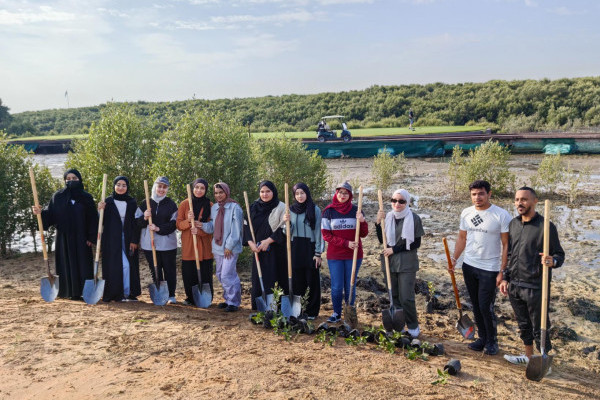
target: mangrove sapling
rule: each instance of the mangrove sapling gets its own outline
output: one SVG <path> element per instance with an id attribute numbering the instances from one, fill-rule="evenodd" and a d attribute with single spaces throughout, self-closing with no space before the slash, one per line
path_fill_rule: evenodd
<path id="1" fill-rule="evenodd" d="M 305 315 L 307 306 L 308 306 L 308 301 L 310 292 L 310 288 L 307 287 L 305 292 L 303 296 L 301 298 L 301 315 Z"/>
<path id="2" fill-rule="evenodd" d="M 396 350 L 396 341 L 393 339 L 388 338 L 388 336 L 384 333 L 379 333 L 378 340 L 378 344 L 377 349 L 381 351 L 385 351 L 391 354 L 394 354 Z"/>
<path id="3" fill-rule="evenodd" d="M 442 371 L 442 370 L 438 368 L 437 371 L 437 379 L 431 382 L 432 385 L 436 385 L 441 384 L 439 385 L 444 385 L 449 382 L 448 381 L 450 377 L 448 371 Z"/>
<path id="4" fill-rule="evenodd" d="M 321 343 L 325 343 L 327 340 L 327 334 L 328 334 L 327 330 L 323 329 L 324 330 L 319 330 L 316 335 L 314 341 L 316 343 L 320 342 Z"/>
<path id="5" fill-rule="evenodd" d="M 265 313 L 263 312 L 257 312 L 257 313 L 251 316 L 251 322 L 253 322 L 255 324 L 263 324 L 265 316 Z"/>
<path id="6" fill-rule="evenodd" d="M 364 336 L 360 336 L 350 335 L 344 339 L 346 343 L 347 344 L 352 346 L 365 345 L 367 342 L 367 338 Z"/>
<path id="7" fill-rule="evenodd" d="M 405 352 L 406 357 L 410 360 L 414 360 L 421 359 L 426 361 L 428 359 L 427 355 L 423 353 L 423 351 L 417 348 L 410 348 Z"/>

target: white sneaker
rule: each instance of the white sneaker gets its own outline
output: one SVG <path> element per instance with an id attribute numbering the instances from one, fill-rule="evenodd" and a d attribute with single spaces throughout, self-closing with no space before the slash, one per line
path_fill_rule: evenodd
<path id="1" fill-rule="evenodd" d="M 550 366 L 546 374 L 545 373 L 545 377 L 549 376 L 552 372 L 552 368 Z"/>
<path id="2" fill-rule="evenodd" d="M 418 325 L 417 328 L 413 329 L 408 329 L 407 331 L 410 336 L 414 338 L 417 338 L 420 334 L 420 328 Z"/>
<path id="3" fill-rule="evenodd" d="M 177 302 L 175 297 L 173 296 L 174 297 L 169 297 L 168 302 L 166 303 L 171 304 L 176 304 Z"/>
<path id="4" fill-rule="evenodd" d="M 504 354 L 504 359 L 513 364 L 518 365 L 527 365 L 529 361 L 529 358 L 525 355 L 524 354 L 518 355 L 512 355 Z"/>

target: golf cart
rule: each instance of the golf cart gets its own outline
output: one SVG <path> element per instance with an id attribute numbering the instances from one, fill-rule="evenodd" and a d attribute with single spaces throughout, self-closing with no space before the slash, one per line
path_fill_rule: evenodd
<path id="1" fill-rule="evenodd" d="M 317 134 L 317 140 L 320 142 L 324 142 L 328 140 L 337 140 L 341 139 L 345 142 L 349 142 L 351 139 L 351 134 L 346 125 L 344 121 L 344 116 L 338 115 L 334 115 L 332 116 L 326 116 L 322 117 L 318 125 Z M 336 131 L 331 129 L 327 121 L 336 122 L 340 124 L 342 128 L 339 138 Z"/>

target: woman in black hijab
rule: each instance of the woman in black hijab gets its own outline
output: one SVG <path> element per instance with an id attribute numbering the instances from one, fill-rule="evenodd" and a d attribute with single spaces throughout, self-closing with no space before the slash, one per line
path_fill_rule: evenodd
<path id="1" fill-rule="evenodd" d="M 271 181 L 262 181 L 259 186 L 259 198 L 251 204 L 250 209 L 252 224 L 255 234 L 256 244 L 252 239 L 247 221 L 244 222 L 244 237 L 243 244 L 249 246 L 253 252 L 258 254 L 261 267 L 266 294 L 272 294 L 276 282 L 287 291 L 287 285 L 281 285 L 287 281 L 287 269 L 285 236 L 282 230 L 284 222 L 285 204 L 279 201 L 277 189 Z M 262 295 L 256 264 L 254 260 L 252 271 L 252 288 L 251 292 L 252 310 L 256 309 L 255 299 Z"/>
<path id="2" fill-rule="evenodd" d="M 107 197 L 105 203 L 99 203 L 98 210 L 105 209 L 104 213 L 102 241 L 102 273 L 105 284 L 103 301 L 136 301 L 141 292 L 139 269 L 138 245 L 140 234 L 140 229 L 135 220 L 135 214 L 137 207 L 136 200 L 128 194 L 130 184 L 128 178 L 124 176 L 117 176 L 113 182 L 113 192 L 111 196 Z"/>
<path id="3" fill-rule="evenodd" d="M 96 243 L 98 224 L 98 215 L 92 196 L 84 190 L 81 174 L 75 169 L 69 169 L 64 174 L 65 187 L 53 194 L 49 204 L 43 210 L 38 207 L 33 207 L 34 214 L 41 214 L 45 231 L 51 226 L 56 226 L 55 251 L 55 258 L 56 270 L 59 277 L 59 290 L 58 297 L 81 300 L 82 291 L 86 279 L 93 279 L 93 257 L 91 245 Z"/>

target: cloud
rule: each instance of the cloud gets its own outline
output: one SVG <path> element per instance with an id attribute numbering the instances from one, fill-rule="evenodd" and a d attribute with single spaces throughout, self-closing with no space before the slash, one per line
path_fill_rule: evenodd
<path id="1" fill-rule="evenodd" d="M 49 22 L 60 22 L 71 21 L 76 18 L 73 13 L 58 11 L 49 6 L 40 6 L 33 9 L 19 9 L 13 12 L 6 10 L 0 10 L 0 25 L 22 25 Z"/>
<path id="2" fill-rule="evenodd" d="M 581 14 L 581 12 L 577 12 L 570 8 L 563 6 L 560 7 L 558 7 L 551 9 L 549 9 L 548 12 L 561 16 L 568 16 Z"/>

